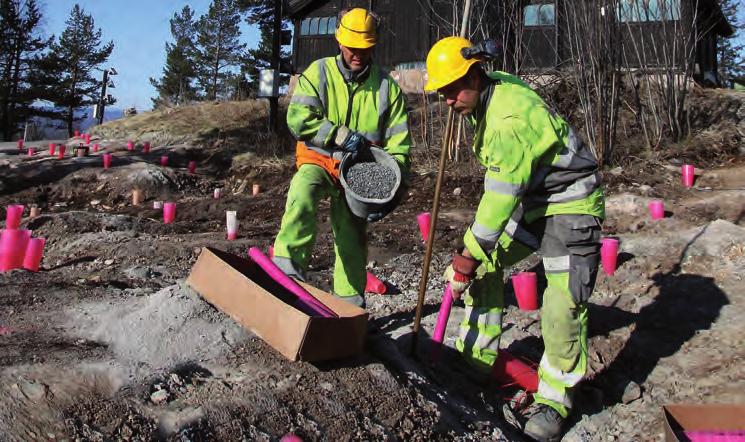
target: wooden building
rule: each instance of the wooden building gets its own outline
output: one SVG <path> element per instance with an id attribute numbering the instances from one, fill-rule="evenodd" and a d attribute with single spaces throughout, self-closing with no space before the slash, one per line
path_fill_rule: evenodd
<path id="1" fill-rule="evenodd" d="M 375 60 L 388 69 L 400 72 L 413 69 L 423 71 L 425 58 L 430 47 L 443 36 L 452 35 L 453 2 L 446 0 L 285 0 L 285 12 L 294 22 L 293 53 L 292 59 L 295 71 L 300 72 L 316 59 L 338 53 L 338 47 L 334 34 L 339 12 L 345 8 L 362 7 L 370 9 L 381 17 L 380 41 L 375 52 Z M 611 14 L 621 27 L 620 50 L 627 68 L 648 68 L 661 65 L 660 54 L 652 44 L 638 45 L 639 38 L 654 35 L 657 43 L 683 37 L 695 26 L 698 32 L 698 40 L 695 58 L 696 78 L 700 80 L 716 75 L 718 38 L 733 36 L 734 30 L 723 16 L 717 0 L 615 0 L 614 6 L 607 7 L 607 0 L 581 0 L 595 3 L 598 13 L 604 16 Z M 501 41 L 512 58 L 520 58 L 519 71 L 546 72 L 567 66 L 572 60 L 568 41 L 572 27 L 571 8 L 567 7 L 568 2 L 579 0 L 516 0 L 512 2 L 499 0 L 493 13 L 472 15 L 472 20 L 486 21 L 486 26 L 497 39 Z M 506 12 L 507 3 L 514 13 Z M 511 25 L 505 26 L 505 20 L 511 20 Z"/>

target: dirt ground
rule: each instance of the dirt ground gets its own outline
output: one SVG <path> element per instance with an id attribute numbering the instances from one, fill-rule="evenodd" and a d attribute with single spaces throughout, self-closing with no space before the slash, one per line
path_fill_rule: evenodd
<path id="1" fill-rule="evenodd" d="M 432 173 L 413 176 L 408 199 L 394 214 L 369 228 L 369 269 L 390 286 L 392 295 L 367 294 L 371 321 L 365 352 L 355 358 L 325 363 L 292 363 L 198 297 L 184 282 L 202 247 L 210 246 L 243 256 L 251 245 L 267 249 L 278 229 L 293 168 L 291 159 L 266 162 L 243 158 L 240 168 L 219 150 L 156 146 L 147 157 L 127 152 L 122 141 L 103 140 L 115 157 L 111 170 L 102 170 L 100 155 L 56 160 L 43 153 L 31 159 L 10 150 L 0 151 L 0 204 L 38 204 L 43 214 L 22 224 L 48 241 L 41 272 L 16 271 L 0 274 L 0 441 L 43 440 L 276 440 L 291 431 L 305 440 L 523 440 L 501 419 L 502 404 L 516 392 L 472 375 L 452 349 L 434 367 L 426 362 L 443 287 L 438 277 L 472 217 L 482 186 L 479 174 L 449 175 L 444 187 L 442 210 L 417 355 L 408 354 L 423 253 L 414 215 L 430 208 L 435 177 Z M 576 397 L 576 411 L 564 441 L 660 440 L 662 404 L 686 402 L 745 403 L 745 286 L 741 280 L 745 267 L 745 167 L 741 162 L 702 171 L 693 190 L 679 186 L 678 164 L 670 162 L 608 170 L 604 174 L 608 187 L 606 233 L 621 239 L 621 265 L 615 276 L 600 275 L 590 306 L 590 370 Z M 538 313 L 518 310 L 509 285 L 502 348 L 537 362 L 542 352 Z M 321 203 L 320 232 L 311 267 L 311 282 L 328 290 L 333 256 L 327 202 Z M 224 238 L 225 210 L 237 210 L 241 226 L 240 239 L 230 242 Z M 178 201 L 176 224 L 164 225 L 159 211 L 151 208 L 154 200 Z M 650 198 L 664 198 L 668 217 L 652 222 L 645 209 Z M 452 348 L 463 308 L 454 306 L 445 343 Z M 142 188 L 146 199 L 140 207 L 130 205 L 132 188 Z M 517 266 L 542 272 L 537 256 Z M 167 151 L 172 167 L 162 168 L 155 163 Z M 192 158 L 200 163 L 194 176 L 184 166 Z M 260 183 L 264 191 L 251 197 L 251 184 Z M 212 191 L 222 187 L 224 197 L 215 201 Z"/>

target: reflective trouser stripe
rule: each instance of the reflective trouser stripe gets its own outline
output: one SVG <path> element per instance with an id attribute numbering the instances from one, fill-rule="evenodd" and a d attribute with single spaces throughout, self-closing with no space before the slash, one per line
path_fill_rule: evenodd
<path id="1" fill-rule="evenodd" d="M 325 170 L 319 166 L 312 164 L 305 164 L 300 167 L 291 181 L 280 229 L 274 244 L 275 258 L 289 258 L 302 270 L 307 270 L 317 234 L 316 215 L 320 200 L 331 197 L 331 221 L 334 238 L 335 261 L 333 286 L 335 293 L 341 296 L 363 295 L 366 281 L 367 246 L 366 239 L 366 223 L 352 214 L 347 205 L 342 193 Z"/>
<path id="2" fill-rule="evenodd" d="M 541 329 L 545 348 L 539 369 L 539 390 L 535 396 L 536 402 L 550 405 L 566 417 L 571 407 L 571 392 L 573 387 L 579 383 L 585 374 L 587 366 L 587 308 L 585 304 L 575 305 L 569 287 L 569 271 L 551 273 L 547 271 L 546 276 L 548 285 L 544 293 L 541 311 Z M 564 258 L 560 256 L 557 262 Z"/>
<path id="3" fill-rule="evenodd" d="M 552 257 L 548 257 L 544 256 L 542 259 L 544 267 L 546 273 L 557 273 L 568 272 L 570 269 L 570 255 L 563 255 L 565 256 Z"/>

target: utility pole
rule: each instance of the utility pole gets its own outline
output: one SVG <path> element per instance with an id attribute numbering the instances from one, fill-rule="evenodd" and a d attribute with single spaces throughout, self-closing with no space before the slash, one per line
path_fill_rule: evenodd
<path id="1" fill-rule="evenodd" d="M 106 89 L 108 84 L 108 80 L 109 70 L 104 68 L 103 72 L 103 76 L 101 92 L 99 99 L 98 108 L 99 115 L 98 116 L 98 125 L 103 124 L 104 116 Z"/>
<path id="2" fill-rule="evenodd" d="M 281 52 L 281 36 L 282 10 L 282 0 L 274 0 L 274 17 L 273 30 L 271 67 L 274 71 L 274 80 L 279 83 L 281 62 L 280 58 Z M 278 93 L 269 97 L 270 106 L 269 115 L 269 128 L 270 132 L 275 133 L 278 129 L 277 125 L 278 105 Z M 275 84 L 273 89 L 278 90 L 278 84 Z"/>

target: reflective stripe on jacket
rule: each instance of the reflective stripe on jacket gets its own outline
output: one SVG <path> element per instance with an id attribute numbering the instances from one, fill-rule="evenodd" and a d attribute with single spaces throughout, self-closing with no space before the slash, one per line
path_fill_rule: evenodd
<path id="1" fill-rule="evenodd" d="M 404 171 L 408 171 L 411 140 L 409 135 L 407 115 L 403 93 L 392 78 L 372 63 L 365 74 L 356 79 L 343 65 L 339 56 L 324 58 L 316 61 L 300 76 L 288 109 L 287 118 L 288 127 L 298 141 L 297 150 L 297 164 L 313 163 L 323 167 L 333 175 L 338 177 L 338 161 L 333 157 L 337 147 L 334 142 L 337 129 L 342 125 L 360 133 L 373 143 L 381 146 L 397 160 Z"/>
<path id="2" fill-rule="evenodd" d="M 470 119 L 475 128 L 473 149 L 480 163 L 487 168 L 485 176 L 484 191 L 473 223 L 465 235 L 464 242 L 470 253 L 482 262 L 491 260 L 491 256 L 514 211 L 522 204 L 528 222 L 543 216 L 559 214 L 587 214 L 604 218 L 604 203 L 597 163 L 593 154 L 565 121 L 553 112 L 534 91 L 517 77 L 501 72 L 489 73 L 493 83 L 482 93 L 482 101 Z"/>

